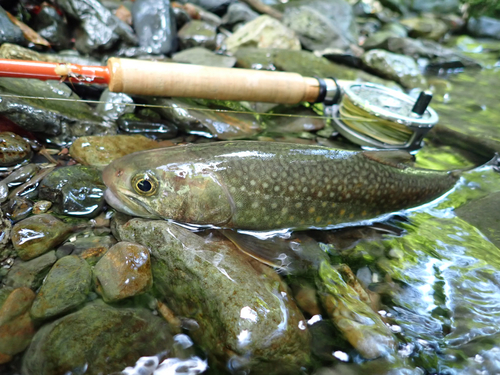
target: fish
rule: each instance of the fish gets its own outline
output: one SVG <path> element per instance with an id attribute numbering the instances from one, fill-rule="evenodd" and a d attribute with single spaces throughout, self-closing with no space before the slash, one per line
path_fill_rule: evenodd
<path id="1" fill-rule="evenodd" d="M 121 212 L 134 216 L 156 219 L 166 219 L 193 226 L 255 231 L 322 229 L 345 223 L 359 222 L 433 201 L 454 187 L 460 175 L 455 171 L 435 171 L 410 167 L 413 156 L 403 151 L 351 151 L 299 144 L 252 141 L 230 141 L 184 145 L 136 152 L 113 161 L 103 171 L 103 181 L 107 187 L 105 198 L 109 205 Z"/>

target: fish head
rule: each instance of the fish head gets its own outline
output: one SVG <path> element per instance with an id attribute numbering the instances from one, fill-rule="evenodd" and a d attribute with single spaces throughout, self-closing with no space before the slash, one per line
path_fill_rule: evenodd
<path id="1" fill-rule="evenodd" d="M 133 216 L 156 219 L 162 218 L 195 225 L 212 225 L 216 226 L 229 221 L 233 213 L 233 205 L 227 190 L 217 179 L 213 166 L 198 161 L 188 152 L 183 152 L 182 146 L 169 148 L 149 150 L 130 154 L 114 161 L 103 170 L 103 180 L 107 187 L 105 198 L 110 205 L 117 210 Z"/>

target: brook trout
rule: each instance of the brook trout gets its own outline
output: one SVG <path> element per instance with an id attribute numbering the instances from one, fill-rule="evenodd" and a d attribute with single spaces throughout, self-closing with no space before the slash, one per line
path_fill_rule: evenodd
<path id="1" fill-rule="evenodd" d="M 109 204 L 118 210 L 138 217 L 170 219 L 180 223 L 262 231 L 287 228 L 294 229 L 322 228 L 338 224 L 374 218 L 382 214 L 417 206 L 435 199 L 453 187 L 458 178 L 457 173 L 416 169 L 403 164 L 411 160 L 412 155 L 399 151 L 346 151 L 317 146 L 266 142 L 240 141 L 187 145 L 137 152 L 114 161 L 103 171 L 103 179 L 108 188 L 105 195 Z"/>

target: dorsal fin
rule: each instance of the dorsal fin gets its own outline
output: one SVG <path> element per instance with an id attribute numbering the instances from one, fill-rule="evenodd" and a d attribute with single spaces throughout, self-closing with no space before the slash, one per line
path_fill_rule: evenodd
<path id="1" fill-rule="evenodd" d="M 412 165 L 415 161 L 415 157 L 411 154 L 405 151 L 399 150 L 390 150 L 386 151 L 364 151 L 363 155 L 368 158 L 379 163 L 387 165 L 401 169 L 404 169 Z"/>

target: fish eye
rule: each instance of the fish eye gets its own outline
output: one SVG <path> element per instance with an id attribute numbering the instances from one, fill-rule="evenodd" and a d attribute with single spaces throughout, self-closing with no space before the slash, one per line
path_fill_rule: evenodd
<path id="1" fill-rule="evenodd" d="M 143 196 L 151 196 L 155 194 L 157 190 L 158 186 L 158 182 L 155 177 L 149 174 L 142 173 L 133 177 L 131 183 L 133 188 L 135 192 Z"/>

